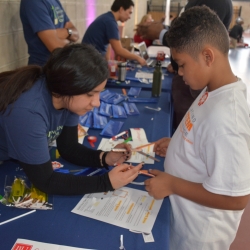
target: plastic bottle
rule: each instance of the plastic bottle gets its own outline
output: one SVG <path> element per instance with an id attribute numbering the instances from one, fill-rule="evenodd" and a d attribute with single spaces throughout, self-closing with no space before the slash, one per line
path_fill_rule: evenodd
<path id="1" fill-rule="evenodd" d="M 159 97 L 161 94 L 162 78 L 161 62 L 159 61 L 158 60 L 155 66 L 155 69 L 153 73 L 153 77 L 152 92 L 152 97 Z"/>

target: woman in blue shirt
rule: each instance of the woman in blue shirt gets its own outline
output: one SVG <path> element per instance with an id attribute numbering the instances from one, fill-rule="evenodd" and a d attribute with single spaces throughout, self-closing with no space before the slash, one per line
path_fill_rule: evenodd
<path id="1" fill-rule="evenodd" d="M 118 145 L 127 149 L 127 153 L 104 152 L 88 148 L 78 143 L 78 133 L 77 128 L 79 115 L 83 115 L 87 112 L 100 105 L 99 94 L 104 89 L 108 75 L 108 68 L 106 60 L 91 46 L 87 45 L 76 44 L 55 50 L 44 67 L 30 65 L 13 71 L 4 72 L 0 74 L 0 161 L 11 159 L 17 160 L 32 183 L 43 192 L 64 195 L 72 195 L 113 190 L 125 185 L 137 177 L 141 164 L 125 172 L 122 171 L 128 168 L 128 164 L 122 164 L 102 176 L 86 177 L 60 173 L 53 171 L 48 147 L 48 143 L 56 139 L 57 147 L 61 157 L 74 164 L 82 166 L 103 167 L 117 163 L 122 163 L 130 157 L 130 147 L 125 144 Z"/>

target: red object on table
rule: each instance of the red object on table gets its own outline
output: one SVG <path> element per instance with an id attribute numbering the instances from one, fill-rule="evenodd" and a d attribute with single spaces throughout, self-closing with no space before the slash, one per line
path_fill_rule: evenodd
<path id="1" fill-rule="evenodd" d="M 162 51 L 158 51 L 157 54 L 157 61 L 164 61 L 165 59 L 165 53 Z"/>

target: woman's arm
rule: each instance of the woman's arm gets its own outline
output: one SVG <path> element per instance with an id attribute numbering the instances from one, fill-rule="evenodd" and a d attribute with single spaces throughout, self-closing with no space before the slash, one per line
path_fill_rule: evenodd
<path id="1" fill-rule="evenodd" d="M 102 151 L 95 150 L 84 146 L 83 145 L 78 143 L 78 131 L 77 126 L 70 127 L 68 126 L 64 126 L 62 132 L 58 138 L 57 139 L 57 148 L 61 156 L 67 161 L 80 166 L 91 167 L 102 167 L 102 165 L 100 161 L 100 155 Z"/>
<path id="2" fill-rule="evenodd" d="M 62 195 L 80 195 L 88 193 L 103 192 L 113 190 L 109 177 L 108 172 L 101 176 L 77 176 L 69 174 L 54 172 L 52 168 L 51 161 L 49 161 L 43 164 L 36 165 L 19 162 L 24 171 L 28 178 L 33 184 L 35 186 L 42 191 L 49 194 Z"/>

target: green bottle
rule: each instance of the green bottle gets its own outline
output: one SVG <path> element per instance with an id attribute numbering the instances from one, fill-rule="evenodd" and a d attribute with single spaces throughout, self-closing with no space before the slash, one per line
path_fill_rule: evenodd
<path id="1" fill-rule="evenodd" d="M 161 62 L 159 61 L 158 60 L 155 66 L 155 69 L 153 73 L 153 77 L 152 92 L 152 97 L 159 97 L 161 94 L 162 78 Z"/>

